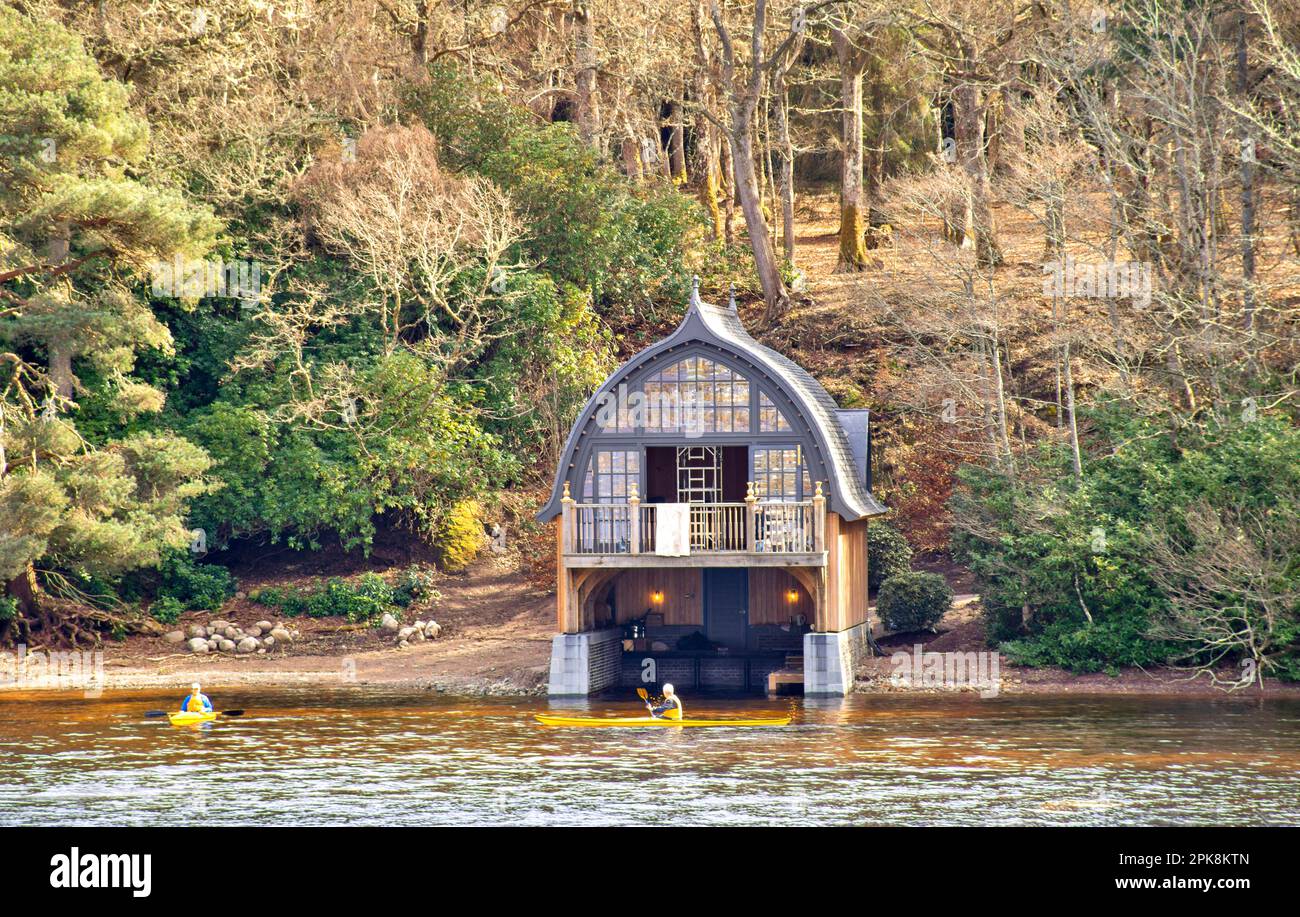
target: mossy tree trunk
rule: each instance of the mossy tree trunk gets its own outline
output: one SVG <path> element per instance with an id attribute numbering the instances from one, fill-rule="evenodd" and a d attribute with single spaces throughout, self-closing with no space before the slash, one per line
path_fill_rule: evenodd
<path id="1" fill-rule="evenodd" d="M 713 126 L 707 122 L 700 124 L 697 133 L 697 164 L 696 171 L 699 178 L 699 194 L 701 202 L 709 215 L 713 239 L 721 243 L 725 238 L 724 220 L 720 202 L 722 191 L 720 180 L 719 154 L 717 148 L 717 139 Z"/>
<path id="2" fill-rule="evenodd" d="M 839 245 L 837 271 L 847 272 L 864 270 L 868 262 L 865 234 L 868 218 L 868 203 L 866 199 L 864 176 L 863 97 L 863 77 L 868 57 L 844 29 L 832 27 L 832 41 L 839 63 L 841 87 L 841 140 L 842 150 L 841 173 Z"/>
<path id="3" fill-rule="evenodd" d="M 982 267 L 994 267 L 1002 263 L 1003 257 L 997 238 L 991 208 L 987 158 L 985 154 L 985 123 L 980 88 L 969 80 L 962 80 L 954 89 L 952 94 L 955 111 L 955 132 L 957 159 L 966 174 L 968 182 L 968 232 L 972 235 L 977 261 Z M 975 72 L 976 68 L 972 65 L 964 69 Z"/>
<path id="4" fill-rule="evenodd" d="M 600 147 L 600 117 L 597 80 L 597 66 L 594 19 L 589 2 L 575 0 L 572 9 L 574 33 L 576 108 L 576 121 L 580 137 L 589 147 Z"/>
<path id="5" fill-rule="evenodd" d="M 763 213 L 760 188 L 754 155 L 752 133 L 748 121 L 743 121 L 741 130 L 733 131 L 731 139 L 736 186 L 766 307 L 767 321 L 777 321 L 788 309 L 789 295 L 777 261 L 773 241 Z"/>
<path id="6" fill-rule="evenodd" d="M 794 154 L 789 125 L 788 106 L 789 102 L 784 68 L 777 68 L 773 81 L 773 100 L 777 155 L 779 159 L 777 170 L 778 190 L 781 206 L 783 256 L 787 264 L 793 268 L 795 257 L 794 214 Z"/>
<path id="7" fill-rule="evenodd" d="M 670 176 L 674 184 L 681 186 L 687 183 L 688 175 L 685 148 L 684 128 L 682 108 L 680 103 L 673 101 L 669 103 L 668 121 L 669 129 L 668 160 L 670 168 Z"/>

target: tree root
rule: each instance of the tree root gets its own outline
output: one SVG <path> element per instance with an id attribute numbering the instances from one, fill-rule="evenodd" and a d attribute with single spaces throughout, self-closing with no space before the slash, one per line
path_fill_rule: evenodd
<path id="1" fill-rule="evenodd" d="M 20 607 L 4 633 L 4 642 L 17 644 L 70 647 L 77 648 L 84 646 L 100 647 L 105 634 L 141 632 L 148 629 L 138 614 L 130 611 L 108 611 L 42 594 L 34 606 Z"/>

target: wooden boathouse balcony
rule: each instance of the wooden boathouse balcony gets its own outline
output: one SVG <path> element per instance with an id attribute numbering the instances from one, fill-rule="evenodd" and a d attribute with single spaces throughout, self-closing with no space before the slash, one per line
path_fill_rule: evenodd
<path id="1" fill-rule="evenodd" d="M 655 549 L 659 504 L 641 504 L 634 482 L 625 503 L 578 503 L 571 498 L 567 481 L 562 502 L 560 552 L 565 567 L 817 567 L 826 565 L 826 501 L 819 480 L 813 499 L 801 501 L 765 501 L 756 496 L 753 481 L 748 484 L 744 503 L 690 503 L 689 508 L 689 554 L 680 556 L 662 555 Z"/>

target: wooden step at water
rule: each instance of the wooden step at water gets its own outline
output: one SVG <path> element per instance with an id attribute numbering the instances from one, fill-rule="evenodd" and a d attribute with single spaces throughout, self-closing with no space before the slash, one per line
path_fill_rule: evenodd
<path id="1" fill-rule="evenodd" d="M 771 695 L 786 693 L 802 693 L 804 681 L 804 674 L 801 666 L 798 670 L 784 669 L 774 671 L 769 674 L 767 680 L 767 693 Z"/>

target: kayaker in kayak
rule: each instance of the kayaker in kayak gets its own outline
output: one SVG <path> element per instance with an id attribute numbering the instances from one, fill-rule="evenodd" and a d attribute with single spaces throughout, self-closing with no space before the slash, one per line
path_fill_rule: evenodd
<path id="1" fill-rule="evenodd" d="M 191 693 L 184 698 L 181 705 L 181 712 L 208 713 L 213 711 L 213 706 L 209 698 L 201 692 L 200 683 L 196 682 L 191 685 Z"/>
<path id="2" fill-rule="evenodd" d="M 647 702 L 651 715 L 657 718 L 664 718 L 674 720 L 682 720 L 684 711 L 681 700 L 675 693 L 674 687 L 670 682 L 663 686 L 663 695 L 661 703 L 657 706 L 652 706 Z"/>

